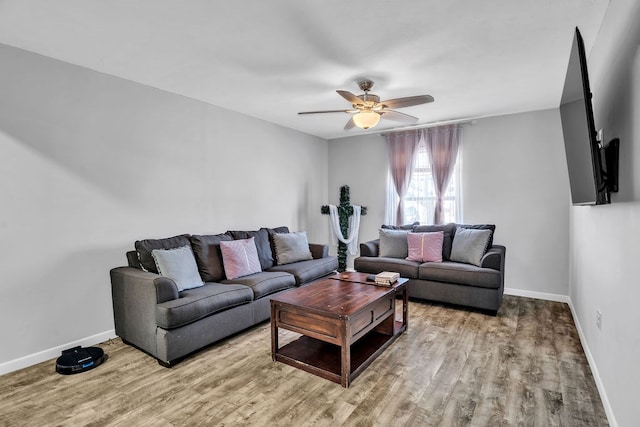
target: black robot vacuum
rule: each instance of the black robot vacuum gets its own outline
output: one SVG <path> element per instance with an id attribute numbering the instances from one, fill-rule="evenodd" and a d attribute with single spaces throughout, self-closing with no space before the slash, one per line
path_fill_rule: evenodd
<path id="1" fill-rule="evenodd" d="M 56 372 L 66 375 L 84 372 L 92 369 L 100 365 L 106 360 L 107 356 L 101 348 L 97 347 L 84 347 L 79 346 L 67 350 L 63 350 L 61 355 L 56 362 Z"/>

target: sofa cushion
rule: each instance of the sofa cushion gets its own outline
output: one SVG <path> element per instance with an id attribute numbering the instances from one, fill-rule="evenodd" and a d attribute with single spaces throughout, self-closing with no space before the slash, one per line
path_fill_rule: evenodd
<path id="1" fill-rule="evenodd" d="M 408 250 L 408 255 L 407 259 L 412 261 L 427 262 L 442 262 L 442 248 L 444 235 L 442 231 L 437 232 L 423 233 L 415 233 L 411 232 L 407 234 Z"/>
<path id="2" fill-rule="evenodd" d="M 481 260 L 488 249 L 488 244 L 491 233 L 491 230 L 485 229 L 477 229 L 459 228 L 454 235 L 451 254 L 451 261 L 455 261 L 480 266 Z"/>
<path id="3" fill-rule="evenodd" d="M 190 246 L 185 246 L 174 249 L 153 249 L 152 254 L 159 274 L 172 279 L 175 283 L 179 291 L 203 286 L 204 284 L 200 276 L 192 250 Z"/>
<path id="4" fill-rule="evenodd" d="M 260 272 L 261 268 L 254 237 L 230 241 L 221 241 L 220 245 L 226 278 L 230 280 L 240 277 L 255 273 Z"/>
<path id="5" fill-rule="evenodd" d="M 500 288 L 501 278 L 501 273 L 493 269 L 476 267 L 474 265 L 448 261 L 440 263 L 426 263 L 419 265 L 419 279 L 441 282 L 496 289 Z"/>
<path id="6" fill-rule="evenodd" d="M 417 279 L 420 262 L 412 261 L 401 258 L 385 257 L 366 257 L 362 256 L 354 259 L 354 269 L 359 272 L 375 274 L 385 271 L 398 272 L 402 278 Z"/>
<path id="7" fill-rule="evenodd" d="M 261 272 L 231 280 L 224 280 L 223 283 L 227 283 L 240 284 L 248 287 L 252 289 L 254 296 L 254 300 L 256 300 L 270 294 L 290 288 L 294 287 L 296 283 L 293 275 L 285 272 Z"/>
<path id="8" fill-rule="evenodd" d="M 173 249 L 184 246 L 190 246 L 189 236 L 187 233 L 182 235 L 160 239 L 148 239 L 136 241 L 134 245 L 137 252 L 142 269 L 149 272 L 158 273 L 156 265 L 151 253 L 155 249 Z"/>
<path id="9" fill-rule="evenodd" d="M 234 239 L 228 234 L 218 234 L 216 235 L 192 235 L 190 239 L 192 247 L 201 277 L 206 282 L 214 282 L 219 281 L 225 278 L 224 266 L 220 246 L 220 241 L 230 241 Z"/>
<path id="10" fill-rule="evenodd" d="M 253 299 L 253 292 L 249 287 L 241 285 L 228 285 L 216 283 L 207 283 L 203 286 L 198 288 L 186 290 L 180 293 L 180 298 L 162 303 L 156 305 L 156 322 L 158 326 L 167 329 L 179 327 L 216 313 L 233 307 L 251 302 Z"/>
<path id="11" fill-rule="evenodd" d="M 419 225 L 420 223 L 416 221 L 417 222 L 411 223 L 413 224 L 395 225 L 391 225 L 383 224 L 380 228 L 386 229 L 397 230 L 405 230 L 412 231 L 415 227 Z"/>
<path id="12" fill-rule="evenodd" d="M 247 239 L 251 237 L 255 237 L 255 243 L 262 271 L 269 268 L 274 264 L 274 260 L 269 238 L 269 233 L 266 228 L 262 228 L 255 231 L 227 231 L 227 234 L 231 235 L 235 239 Z"/>
<path id="13" fill-rule="evenodd" d="M 286 226 L 278 226 L 280 227 L 271 228 L 267 228 L 269 235 L 276 234 L 285 233 L 289 233 L 290 231 L 288 227 Z"/>
<path id="14" fill-rule="evenodd" d="M 453 236 L 455 232 L 456 226 L 453 222 L 448 224 L 436 225 L 420 225 L 415 227 L 413 231 L 417 233 L 424 232 L 432 232 L 443 231 L 443 251 L 442 249 L 443 260 L 449 260 L 451 252 Z"/>
<path id="15" fill-rule="evenodd" d="M 295 263 L 275 266 L 268 270 L 271 271 L 286 272 L 294 275 L 296 284 L 299 285 L 309 282 L 334 272 L 338 267 L 338 262 L 336 257 L 332 256 L 328 256 L 323 258 L 301 261 Z"/>
<path id="16" fill-rule="evenodd" d="M 408 252 L 407 235 L 409 231 L 405 230 L 379 229 L 379 231 L 379 256 L 383 257 L 404 258 L 408 257 Z"/>
<path id="17" fill-rule="evenodd" d="M 303 232 L 287 233 L 277 233 L 272 235 L 273 243 L 274 243 L 276 264 L 279 265 L 289 264 L 294 262 L 313 259 L 312 255 L 309 248 L 309 244 L 306 232 L 302 231 Z"/>

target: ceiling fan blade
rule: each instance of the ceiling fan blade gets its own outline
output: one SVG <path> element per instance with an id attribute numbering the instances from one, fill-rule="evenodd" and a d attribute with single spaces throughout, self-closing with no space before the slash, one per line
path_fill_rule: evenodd
<path id="1" fill-rule="evenodd" d="M 419 96 L 415 96 L 399 98 L 392 99 L 380 102 L 383 105 L 387 108 L 400 108 L 434 102 L 434 98 L 429 95 L 421 95 Z"/>
<path id="2" fill-rule="evenodd" d="M 359 98 L 351 92 L 343 90 L 337 90 L 336 92 L 344 98 L 351 103 L 355 105 L 364 105 L 364 104 L 363 100 Z"/>
<path id="3" fill-rule="evenodd" d="M 355 111 L 353 110 L 322 110 L 320 111 L 312 111 L 302 112 L 298 112 L 299 115 L 309 114 L 328 113 L 336 113 L 340 112 L 347 113 L 351 113 Z"/>
<path id="4" fill-rule="evenodd" d="M 354 127 L 355 125 L 355 121 L 354 123 L 353 118 L 352 116 L 346 124 L 344 128 L 346 130 L 348 130 Z"/>
<path id="5" fill-rule="evenodd" d="M 395 121 L 406 123 L 414 123 L 419 119 L 413 116 L 392 110 L 385 110 L 380 113 L 382 118 Z"/>

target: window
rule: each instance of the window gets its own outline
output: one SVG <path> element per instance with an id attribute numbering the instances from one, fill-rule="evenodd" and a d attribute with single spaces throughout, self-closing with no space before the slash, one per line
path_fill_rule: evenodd
<path id="1" fill-rule="evenodd" d="M 423 140 L 420 140 L 417 151 L 409 188 L 405 197 L 404 212 L 405 223 L 412 223 L 417 221 L 423 224 L 433 224 L 436 199 L 434 184 L 427 151 Z M 460 149 L 458 151 L 455 167 L 446 192 L 443 198 L 444 223 L 455 222 L 462 223 L 461 207 L 460 168 Z M 390 174 L 389 175 L 387 193 L 397 200 L 396 192 Z M 386 221 L 390 224 L 394 224 L 394 218 L 388 217 Z M 392 206 L 397 205 L 393 202 Z"/>

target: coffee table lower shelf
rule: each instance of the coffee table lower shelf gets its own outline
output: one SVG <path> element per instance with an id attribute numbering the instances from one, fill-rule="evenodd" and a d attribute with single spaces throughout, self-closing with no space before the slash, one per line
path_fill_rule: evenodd
<path id="1" fill-rule="evenodd" d="M 275 355 L 275 360 L 298 368 L 339 384 L 342 382 L 341 363 L 341 349 L 339 345 L 329 343 L 304 335 L 280 348 Z M 404 330 L 402 322 L 396 321 L 393 336 L 373 330 L 359 340 L 352 344 L 350 353 L 351 359 L 349 377 L 352 381 L 387 348 Z"/>

